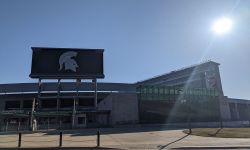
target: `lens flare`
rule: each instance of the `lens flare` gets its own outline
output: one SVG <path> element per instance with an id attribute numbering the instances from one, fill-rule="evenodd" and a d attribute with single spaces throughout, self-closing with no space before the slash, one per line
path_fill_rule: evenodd
<path id="1" fill-rule="evenodd" d="M 233 23 L 231 19 L 226 17 L 222 17 L 224 18 L 221 18 L 215 21 L 212 26 L 212 31 L 213 31 L 218 34 L 223 34 L 229 32 L 231 30 L 232 26 Z"/>

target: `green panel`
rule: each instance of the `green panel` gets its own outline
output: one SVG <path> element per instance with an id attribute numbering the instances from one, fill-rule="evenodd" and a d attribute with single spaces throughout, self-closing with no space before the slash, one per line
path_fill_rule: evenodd
<path id="1" fill-rule="evenodd" d="M 68 116 L 72 115 L 72 111 L 57 111 L 59 112 L 55 111 L 49 111 L 47 112 L 34 112 L 34 116 Z"/>
<path id="2" fill-rule="evenodd" d="M 154 93 L 152 94 L 157 95 L 158 95 L 159 90 L 158 89 L 157 87 L 154 87 L 154 91 L 153 89 Z"/>
<path id="3" fill-rule="evenodd" d="M 194 100 L 203 100 L 205 96 L 206 97 L 214 97 L 219 95 L 219 93 L 214 89 L 196 88 L 198 89 L 186 89 L 178 87 L 160 86 L 140 86 L 138 90 L 139 91 L 140 91 L 139 95 L 142 100 L 168 100 L 177 98 L 180 95 L 185 95 L 185 97 L 188 97 Z"/>
<path id="4" fill-rule="evenodd" d="M 164 92 L 166 95 L 170 94 L 169 88 L 167 87 L 164 88 Z"/>
<path id="5" fill-rule="evenodd" d="M 170 95 L 173 95 L 175 91 L 173 88 L 170 88 Z"/>

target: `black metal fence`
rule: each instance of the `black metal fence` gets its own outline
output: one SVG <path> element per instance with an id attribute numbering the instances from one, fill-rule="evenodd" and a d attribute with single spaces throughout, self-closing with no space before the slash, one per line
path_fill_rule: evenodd
<path id="1" fill-rule="evenodd" d="M 45 147 L 60 147 L 69 146 L 69 144 L 74 146 L 77 145 L 83 146 L 85 147 L 90 145 L 94 147 L 100 147 L 101 143 L 101 136 L 100 131 L 96 131 L 96 137 L 92 136 L 93 137 L 83 136 L 77 136 L 73 137 L 69 136 L 65 133 L 65 137 L 63 133 L 64 132 L 55 133 L 52 135 L 48 135 L 44 138 L 42 134 L 36 135 L 36 133 L 32 134 L 24 134 L 20 132 L 21 133 L 2 135 L 0 135 L 0 147 Z"/>

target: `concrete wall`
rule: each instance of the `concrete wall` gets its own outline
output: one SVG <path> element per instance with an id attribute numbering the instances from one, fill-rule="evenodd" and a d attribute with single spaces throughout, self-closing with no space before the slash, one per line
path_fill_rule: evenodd
<path id="1" fill-rule="evenodd" d="M 110 110 L 111 112 L 112 108 L 112 93 L 109 94 L 109 95 L 100 102 L 98 104 L 97 109 L 100 110 Z"/>
<path id="2" fill-rule="evenodd" d="M 110 123 L 111 125 L 124 124 L 131 124 L 138 123 L 138 103 L 137 94 L 135 93 L 111 93 L 111 94 L 98 104 L 98 109 L 101 110 L 111 110 L 110 119 Z"/>
<path id="3" fill-rule="evenodd" d="M 231 119 L 230 109 L 229 104 L 227 100 L 228 99 L 223 96 L 221 94 L 219 97 L 220 101 L 219 99 L 220 103 L 220 111 L 222 119 L 222 121 L 230 121 Z"/>
<path id="4" fill-rule="evenodd" d="M 229 106 L 230 110 L 231 120 L 235 121 L 242 120 L 250 120 L 250 100 L 238 99 L 233 98 L 229 98 L 225 97 L 226 100 L 227 98 L 227 103 L 228 101 L 230 108 Z"/>

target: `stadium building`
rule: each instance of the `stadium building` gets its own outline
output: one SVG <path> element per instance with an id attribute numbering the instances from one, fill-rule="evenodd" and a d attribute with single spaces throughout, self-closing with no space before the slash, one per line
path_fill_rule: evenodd
<path id="1" fill-rule="evenodd" d="M 80 82 L 61 82 L 33 83 L 0 84 L 0 131 L 28 130 L 59 129 L 82 128 L 89 127 L 112 126 L 123 124 L 154 123 L 180 123 L 189 121 L 194 122 L 210 122 L 250 120 L 250 101 L 230 98 L 224 96 L 219 69 L 219 64 L 213 61 L 209 61 L 203 63 L 173 71 L 168 73 L 130 84 L 126 83 L 96 83 L 91 80 L 77 80 Z M 94 94 L 97 89 L 97 95 Z"/>

